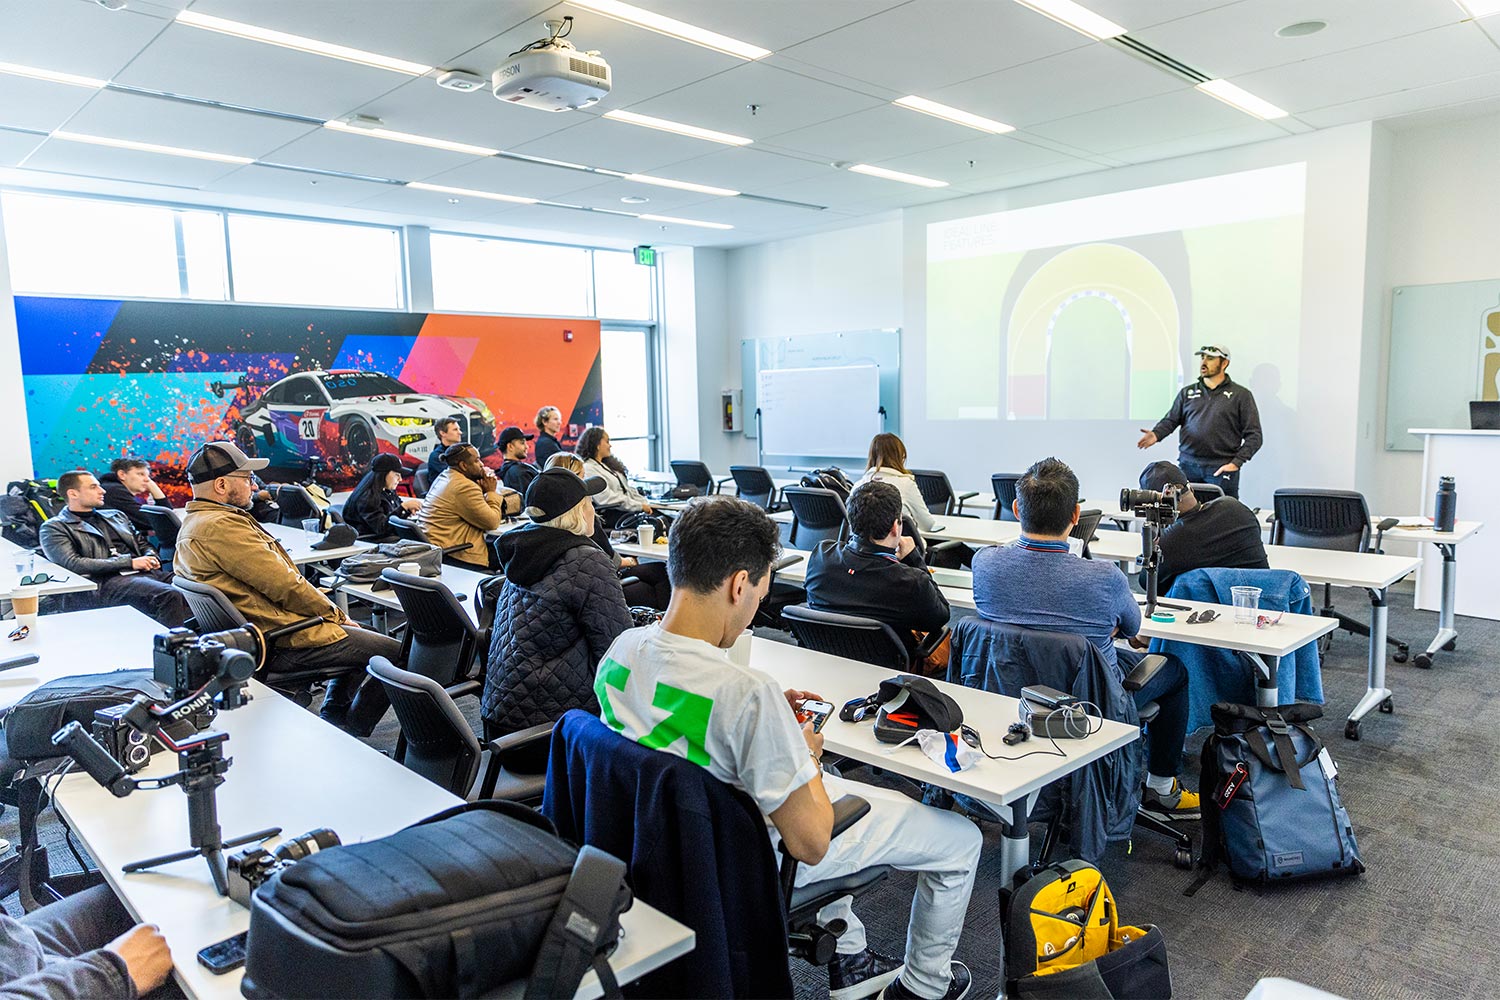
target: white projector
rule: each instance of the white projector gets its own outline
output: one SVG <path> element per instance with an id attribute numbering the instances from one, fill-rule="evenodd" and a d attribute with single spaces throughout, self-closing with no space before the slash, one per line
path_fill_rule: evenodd
<path id="1" fill-rule="evenodd" d="M 493 95 L 500 101 L 551 112 L 574 110 L 595 104 L 611 90 L 610 66 L 596 53 L 579 51 L 564 43 L 554 44 L 518 51 L 492 73 Z"/>

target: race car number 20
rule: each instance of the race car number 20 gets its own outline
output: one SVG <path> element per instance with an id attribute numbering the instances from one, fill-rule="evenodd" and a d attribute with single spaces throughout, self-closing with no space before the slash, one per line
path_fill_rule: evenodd
<path id="1" fill-rule="evenodd" d="M 320 418 L 316 416 L 305 416 L 299 419 L 299 435 L 302 440 L 317 440 L 319 436 L 319 430 Z"/>

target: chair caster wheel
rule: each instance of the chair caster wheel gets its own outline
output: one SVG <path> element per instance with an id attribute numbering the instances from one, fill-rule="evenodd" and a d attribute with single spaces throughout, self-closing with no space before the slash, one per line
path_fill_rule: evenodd
<path id="1" fill-rule="evenodd" d="M 1456 637 L 1455 639 L 1451 639 L 1440 648 L 1445 651 L 1454 651 L 1456 648 Z"/>
<path id="2" fill-rule="evenodd" d="M 1406 663 L 1409 657 L 1409 650 L 1405 648 L 1398 648 L 1396 652 L 1393 654 L 1392 659 L 1397 663 Z"/>
<path id="3" fill-rule="evenodd" d="M 1387 698 L 1379 704 L 1379 711 L 1385 714 L 1392 714 L 1394 710 L 1393 702 L 1393 698 Z"/>
<path id="4" fill-rule="evenodd" d="M 1431 654 L 1424 652 L 1416 656 L 1413 661 L 1414 665 L 1418 668 L 1428 670 L 1432 668 L 1433 662 L 1433 658 Z"/>
<path id="5" fill-rule="evenodd" d="M 1346 739 L 1352 741 L 1358 741 L 1360 738 L 1360 723 L 1355 720 L 1347 720 L 1344 734 Z"/>
<path id="6" fill-rule="evenodd" d="M 1174 853 L 1174 864 L 1178 869 L 1185 870 L 1192 870 L 1193 866 L 1193 859 L 1191 850 L 1186 850 L 1178 848 Z"/>

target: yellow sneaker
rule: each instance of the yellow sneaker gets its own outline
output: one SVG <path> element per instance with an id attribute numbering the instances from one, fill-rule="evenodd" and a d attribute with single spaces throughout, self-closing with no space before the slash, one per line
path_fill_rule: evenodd
<path id="1" fill-rule="evenodd" d="M 1179 820 L 1197 820 L 1201 818 L 1200 799 L 1198 794 L 1184 788 L 1178 780 L 1174 778 L 1170 792 L 1164 794 L 1156 792 L 1149 787 L 1145 788 L 1141 802 L 1141 811 L 1157 819 L 1168 822 Z"/>

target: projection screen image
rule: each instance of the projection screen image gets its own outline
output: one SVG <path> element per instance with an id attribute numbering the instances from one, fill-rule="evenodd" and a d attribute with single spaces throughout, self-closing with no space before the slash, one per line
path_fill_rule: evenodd
<path id="1" fill-rule="evenodd" d="M 945 420 L 1116 420 L 1149 425 L 1165 413 L 1181 385 L 1197 377 L 1195 349 L 1210 342 L 1231 347 L 1235 375 L 1244 381 L 1259 364 L 1275 364 L 1281 393 L 1295 399 L 1300 324 L 1305 164 L 1293 164 L 932 224 L 927 227 L 927 417 Z"/>

